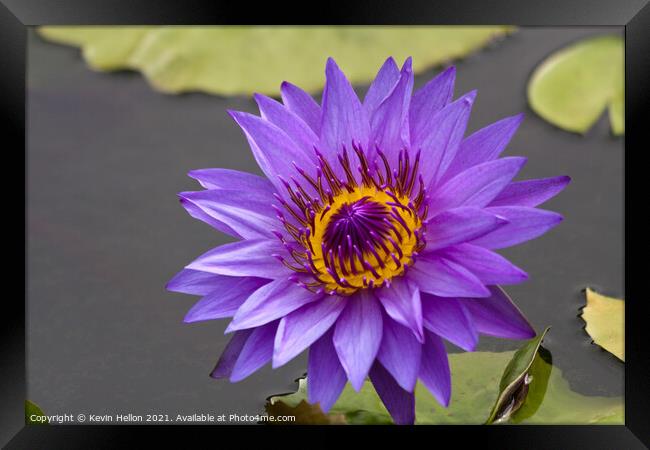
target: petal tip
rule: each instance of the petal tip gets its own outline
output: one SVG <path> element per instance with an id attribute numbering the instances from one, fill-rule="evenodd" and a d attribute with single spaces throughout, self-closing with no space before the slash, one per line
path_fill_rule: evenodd
<path id="1" fill-rule="evenodd" d="M 236 374 L 234 373 L 230 376 L 229 381 L 232 383 L 237 383 L 247 377 L 240 374 Z"/>
<path id="2" fill-rule="evenodd" d="M 227 377 L 223 374 L 221 372 L 219 367 L 217 367 L 211 371 L 209 375 L 211 378 L 216 379 L 222 379 Z"/>
<path id="3" fill-rule="evenodd" d="M 326 73 L 330 72 L 331 71 L 340 71 L 340 70 L 335 60 L 331 56 L 327 58 L 326 65 Z"/>
<path id="4" fill-rule="evenodd" d="M 407 57 L 402 67 L 402 71 L 403 71 L 407 73 L 411 73 L 412 71 L 412 57 L 410 56 L 408 57 Z"/>
<path id="5" fill-rule="evenodd" d="M 478 92 L 479 91 L 475 89 L 465 94 L 462 98 L 463 103 L 467 106 L 472 106 L 476 98 Z"/>
<path id="6" fill-rule="evenodd" d="M 229 324 L 224 331 L 224 335 L 239 330 L 239 328 L 234 319 L 229 323 Z"/>
<path id="7" fill-rule="evenodd" d="M 183 323 L 188 323 L 186 324 L 192 323 L 196 321 L 192 310 L 188 311 L 188 312 L 183 319 Z"/>

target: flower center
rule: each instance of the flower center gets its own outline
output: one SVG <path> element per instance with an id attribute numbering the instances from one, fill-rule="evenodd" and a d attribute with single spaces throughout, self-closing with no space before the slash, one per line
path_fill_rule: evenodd
<path id="1" fill-rule="evenodd" d="M 315 180 L 300 168 L 296 168 L 311 187 L 306 188 L 292 178 L 294 185 L 284 182 L 293 205 L 276 196 L 292 217 L 288 218 L 278 209 L 280 219 L 296 242 L 290 243 L 281 238 L 291 253 L 294 263 L 280 258 L 291 270 L 310 276 L 313 281 L 304 281 L 304 277 L 297 277 L 299 284 L 316 292 L 323 290 L 331 294 L 349 295 L 360 289 L 377 287 L 389 284 L 392 278 L 402 275 L 407 267 L 412 264 L 419 250 L 424 247 L 424 234 L 422 226 L 427 212 L 423 182 L 417 173 L 419 153 L 411 166 L 406 150 L 400 153 L 397 169 L 392 170 L 386 157 L 379 151 L 372 167 L 362 149 L 355 145 L 354 149 L 359 161 L 360 182 L 352 175 L 351 164 L 345 151 L 338 155 L 339 164 L 346 175 L 345 180 L 339 179 L 323 156 L 317 151 L 319 164 Z M 307 189 L 312 189 L 318 196 L 309 195 Z M 420 187 L 415 191 L 416 178 Z M 378 163 L 384 165 L 380 170 Z"/>

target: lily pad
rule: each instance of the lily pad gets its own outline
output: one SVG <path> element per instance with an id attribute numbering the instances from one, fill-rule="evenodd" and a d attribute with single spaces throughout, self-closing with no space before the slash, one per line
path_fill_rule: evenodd
<path id="1" fill-rule="evenodd" d="M 449 359 L 452 372 L 452 398 L 449 408 L 442 408 L 424 386 L 418 383 L 416 387 L 416 424 L 483 424 L 487 422 L 500 396 L 499 382 L 513 378 L 524 367 L 532 348 L 538 348 L 540 337 L 532 340 L 519 352 L 481 352 L 450 354 Z M 559 369 L 543 358 L 535 355 L 527 371 L 531 378 L 527 394 L 517 409 L 512 411 L 502 423 L 587 424 L 623 423 L 623 411 L 624 403 L 621 397 L 596 397 L 586 396 L 573 392 Z M 298 392 L 272 397 L 267 402 L 266 408 L 268 415 L 296 415 L 296 424 L 391 424 L 392 420 L 370 382 L 366 381 L 360 392 L 356 393 L 350 385 L 346 386 L 341 396 L 328 414 L 324 414 L 317 405 L 309 405 L 306 400 L 306 379 L 300 379 Z"/>
<path id="2" fill-rule="evenodd" d="M 334 57 L 353 83 L 367 83 L 373 79 L 378 68 L 389 55 L 401 60 L 413 55 L 416 73 L 467 55 L 483 47 L 496 38 L 512 32 L 515 28 L 505 26 L 339 27 L 290 27 L 246 26 L 230 27 L 144 26 L 46 26 L 39 29 L 40 36 L 55 42 L 81 47 L 84 58 L 91 68 L 102 71 L 127 69 L 140 71 L 156 89 L 169 93 L 200 91 L 221 95 L 250 94 L 255 91 L 277 96 L 282 81 L 287 80 L 311 92 L 319 91 L 323 87 L 325 61 L 328 56 Z"/>
<path id="3" fill-rule="evenodd" d="M 26 399 L 25 404 L 25 424 L 44 424 L 48 422 L 35 420 L 34 417 L 36 416 L 40 417 L 44 417 L 45 415 L 38 405 Z"/>
<path id="4" fill-rule="evenodd" d="M 585 330 L 592 338 L 595 343 L 614 355 L 621 360 L 625 362 L 624 343 L 624 300 L 605 296 L 587 288 L 586 291 L 586 305 L 583 309 L 581 315 L 586 324 Z"/>
<path id="5" fill-rule="evenodd" d="M 552 54 L 536 68 L 528 84 L 528 97 L 530 105 L 534 111 L 546 120 L 563 129 L 579 133 L 586 133 L 604 112 L 608 108 L 611 129 L 614 135 L 622 135 L 624 131 L 624 44 L 621 36 L 607 36 L 589 38 L 571 45 Z"/>

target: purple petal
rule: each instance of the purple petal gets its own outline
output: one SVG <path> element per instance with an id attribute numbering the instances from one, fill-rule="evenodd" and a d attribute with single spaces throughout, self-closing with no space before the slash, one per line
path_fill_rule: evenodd
<path id="1" fill-rule="evenodd" d="M 433 126 L 433 119 L 436 113 L 444 107 L 452 100 L 456 73 L 455 67 L 452 66 L 443 71 L 434 78 L 428 82 L 414 94 L 411 102 L 409 114 L 410 118 L 410 130 L 412 138 L 419 141 L 421 136 L 426 133 L 429 127 Z"/>
<path id="2" fill-rule="evenodd" d="M 262 192 L 267 192 L 272 199 L 273 186 L 268 180 L 259 176 L 245 172 L 221 168 L 211 168 L 205 169 L 192 170 L 187 175 L 195 179 L 206 189 L 222 189 L 250 191 L 261 191 L 254 194 L 261 197 Z"/>
<path id="3" fill-rule="evenodd" d="M 235 231 L 237 235 L 245 239 L 254 239 L 274 236 L 272 231 L 280 226 L 277 215 L 270 202 L 275 201 L 272 195 L 255 196 L 255 191 L 223 190 L 219 189 L 194 192 L 183 192 L 178 194 L 182 203 L 191 215 L 198 208 L 204 214 L 213 220 L 207 223 L 213 225 L 214 220 Z M 203 220 L 203 216 L 197 218 Z M 188 208 L 189 203 L 193 206 Z"/>
<path id="4" fill-rule="evenodd" d="M 465 131 L 475 97 L 477 91 L 472 91 L 435 113 L 430 120 L 430 125 L 419 135 L 411 136 L 411 143 L 414 150 L 422 150 L 420 169 L 426 187 L 435 185 L 446 171 L 454 158 Z"/>
<path id="5" fill-rule="evenodd" d="M 417 379 L 419 371 L 421 356 L 421 343 L 417 341 L 412 332 L 412 331 L 389 318 L 385 316 L 382 341 L 377 356 L 382 365 L 387 369 L 401 387 L 409 392 L 413 392 Z"/>
<path id="6" fill-rule="evenodd" d="M 235 330 L 256 327 L 282 317 L 308 303 L 321 299 L 322 295 L 315 294 L 285 278 L 275 280 L 261 287 L 252 294 L 237 311 L 232 321 L 225 331 L 230 332 Z"/>
<path id="7" fill-rule="evenodd" d="M 216 379 L 225 378 L 229 378 L 232 372 L 234 366 L 245 344 L 253 330 L 242 330 L 235 333 L 227 344 L 210 376 Z"/>
<path id="8" fill-rule="evenodd" d="M 535 331 L 521 312 L 502 289 L 496 286 L 490 286 L 491 296 L 486 298 L 476 299 L 462 299 L 461 301 L 471 316 L 474 324 L 479 332 L 483 334 L 504 338 L 515 339 L 530 339 L 536 335 Z"/>
<path id="9" fill-rule="evenodd" d="M 166 288 L 169 291 L 202 296 L 209 294 L 214 291 L 219 289 L 222 285 L 231 283 L 232 277 L 217 275 L 212 273 L 188 269 L 183 269 L 178 273 L 167 283 Z"/>
<path id="10" fill-rule="evenodd" d="M 483 207 L 488 205 L 508 184 L 521 169 L 526 162 L 526 158 L 518 157 L 510 157 L 496 160 L 474 166 L 462 172 L 439 187 L 431 196 L 429 215 L 448 209 L 463 206 Z"/>
<path id="11" fill-rule="evenodd" d="M 179 199 L 183 207 L 184 207 L 191 217 L 202 221 L 206 223 L 221 232 L 237 238 L 243 238 L 235 230 L 221 221 L 216 219 L 209 214 L 205 212 L 205 210 L 195 203 L 184 198 L 180 197 Z"/>
<path id="12" fill-rule="evenodd" d="M 312 148 L 305 149 L 298 147 L 290 137 L 277 126 L 259 117 L 244 112 L 228 111 L 244 132 L 257 162 L 261 169 L 274 185 L 279 193 L 283 195 L 286 191 L 279 177 L 289 180 L 291 176 L 295 174 L 294 164 L 309 172 L 316 165 L 316 158 Z"/>
<path id="13" fill-rule="evenodd" d="M 392 57 L 389 57 L 383 64 L 369 88 L 364 99 L 363 105 L 367 112 L 367 116 L 372 119 L 374 113 L 385 98 L 389 95 L 400 78 L 400 70 Z"/>
<path id="14" fill-rule="evenodd" d="M 262 117 L 280 128 L 290 137 L 299 148 L 308 149 L 312 149 L 318 144 L 319 138 L 307 124 L 298 116 L 292 112 L 283 105 L 275 100 L 260 94 L 255 94 L 254 97 L 260 109 Z"/>
<path id="15" fill-rule="evenodd" d="M 485 248 L 469 244 L 462 244 L 437 251 L 437 254 L 461 265 L 478 277 L 481 282 L 487 285 L 506 284 L 515 284 L 520 283 L 528 279 L 528 275 L 521 269 L 517 267 L 500 255 Z"/>
<path id="16" fill-rule="evenodd" d="M 421 257 L 416 262 L 409 270 L 408 277 L 418 285 L 420 291 L 425 292 L 443 297 L 485 297 L 490 295 L 489 290 L 482 284 L 478 278 L 466 269 L 459 265 L 450 261 L 436 257 L 429 259 Z"/>
<path id="17" fill-rule="evenodd" d="M 423 332 L 422 315 L 420 295 L 416 285 L 412 283 L 406 278 L 402 277 L 394 280 L 389 287 L 376 290 L 376 296 L 381 302 L 387 314 L 393 319 L 406 327 L 410 328 L 419 341 L 423 342 L 424 337 Z"/>
<path id="18" fill-rule="evenodd" d="M 322 107 L 321 138 L 321 146 L 332 155 L 341 151 L 343 146 L 351 150 L 353 141 L 360 144 L 366 150 L 370 132 L 369 120 L 366 112 L 349 82 L 332 58 L 328 58 L 326 69 L 326 83 L 323 94 Z"/>
<path id="19" fill-rule="evenodd" d="M 553 212 L 534 208 L 513 206 L 509 207 L 503 207 L 489 207 L 484 210 L 498 215 L 508 220 L 507 224 L 478 238 L 471 241 L 470 243 L 492 249 L 499 249 L 515 245 L 536 238 L 558 225 L 563 219 L 560 214 Z"/>
<path id="20" fill-rule="evenodd" d="M 269 282 L 269 280 L 259 278 L 247 277 L 228 277 L 230 282 L 224 284 L 217 290 L 205 296 L 194 305 L 185 316 L 184 322 L 189 323 L 228 317 L 232 317 L 237 310 L 252 293 L 259 288 Z"/>
<path id="21" fill-rule="evenodd" d="M 333 340 L 340 361 L 353 388 L 357 391 L 361 389 L 365 378 L 375 358 L 381 343 L 383 323 L 381 309 L 376 298 L 368 293 L 362 292 L 347 298 L 348 305 L 338 319 L 334 333 Z"/>
<path id="22" fill-rule="evenodd" d="M 345 386 L 347 378 L 338 358 L 337 354 L 332 341 L 333 337 L 333 329 L 331 328 L 310 347 L 308 361 L 308 376 L 307 389 L 308 401 L 311 403 L 319 403 L 322 411 L 327 413 L 337 400 Z"/>
<path id="23" fill-rule="evenodd" d="M 523 119 L 523 114 L 518 114 L 501 120 L 477 131 L 462 141 L 455 157 L 444 178 L 448 179 L 465 170 L 475 165 L 496 159 L 505 148 L 518 128 Z"/>
<path id="24" fill-rule="evenodd" d="M 247 377 L 259 369 L 271 360 L 273 349 L 274 336 L 279 322 L 275 321 L 254 329 L 246 341 L 234 366 L 230 378 L 231 383 L 237 382 Z"/>
<path id="25" fill-rule="evenodd" d="M 506 186 L 502 192 L 490 203 L 490 206 L 520 206 L 535 207 L 553 197 L 563 190 L 570 183 L 570 177 L 566 176 L 559 176 L 559 177 L 529 180 L 513 182 Z"/>
<path id="26" fill-rule="evenodd" d="M 451 376 L 447 354 L 442 340 L 433 332 L 425 331 L 426 339 L 423 347 L 422 360 L 420 370 L 420 378 L 423 383 L 441 405 L 448 407 L 451 394 Z"/>
<path id="27" fill-rule="evenodd" d="M 396 424 L 401 425 L 410 425 L 414 424 L 415 418 L 415 398 L 414 394 L 403 389 L 399 386 L 387 370 L 379 363 L 375 363 L 369 373 L 370 378 L 377 393 Z"/>
<path id="28" fill-rule="evenodd" d="M 299 117 L 310 126 L 313 131 L 318 135 L 320 134 L 321 109 L 317 102 L 307 93 L 300 88 L 286 81 L 281 84 L 281 95 L 283 102 L 287 108 Z"/>
<path id="29" fill-rule="evenodd" d="M 288 276 L 291 272 L 272 255 L 286 252 L 279 241 L 275 240 L 259 239 L 261 240 L 248 240 L 224 244 L 207 252 L 188 265 L 186 268 L 223 275 L 239 277 L 246 277 L 251 276 L 271 279 Z"/>
<path id="30" fill-rule="evenodd" d="M 427 229 L 427 250 L 431 251 L 472 240 L 504 227 L 508 223 L 505 219 L 495 213 L 489 212 L 485 209 L 481 209 L 473 207 L 461 207 L 445 211 L 428 220 Z"/>
<path id="31" fill-rule="evenodd" d="M 371 126 L 371 146 L 377 145 L 387 156 L 390 163 L 397 164 L 399 152 L 409 144 L 409 137 L 408 118 L 410 98 L 413 86 L 413 75 L 410 57 L 405 62 L 398 82 L 392 91 L 381 103 L 372 117 Z"/>
<path id="32" fill-rule="evenodd" d="M 347 304 L 344 298 L 332 296 L 327 296 L 319 301 L 308 304 L 283 317 L 280 323 L 275 339 L 273 361 L 273 369 L 282 366 L 299 354 L 324 334 L 332 326 Z"/>
<path id="33" fill-rule="evenodd" d="M 462 303 L 457 298 L 447 298 L 439 297 L 427 294 L 423 294 L 423 314 L 425 327 L 439 336 L 467 351 L 474 351 L 478 342 L 478 333 L 471 319 L 470 315 L 465 309 Z"/>

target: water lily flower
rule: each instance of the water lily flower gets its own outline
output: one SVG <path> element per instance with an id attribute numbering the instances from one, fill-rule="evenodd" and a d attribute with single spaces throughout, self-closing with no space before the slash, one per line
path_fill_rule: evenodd
<path id="1" fill-rule="evenodd" d="M 227 169 L 201 169 L 189 173 L 205 190 L 178 194 L 189 214 L 237 240 L 213 249 L 191 262 L 167 284 L 168 290 L 202 296 L 185 317 L 186 322 L 232 318 L 225 332 L 233 334 L 211 375 L 237 383 L 270 362 L 276 369 L 308 349 L 308 399 L 328 412 L 348 381 L 357 392 L 368 377 L 396 423 L 414 423 L 414 388 L 418 379 L 444 407 L 451 401 L 451 375 L 443 339 L 469 352 L 476 347 L 479 334 L 526 340 L 536 333 L 499 286 L 526 281 L 527 274 L 494 251 L 536 238 L 561 222 L 560 214 L 535 208 L 565 188 L 569 177 L 512 181 L 527 160 L 521 157 L 499 157 L 520 124 L 522 115 L 506 118 L 464 137 L 476 90 L 453 100 L 455 68 L 443 71 L 414 94 L 411 58 L 400 69 L 391 57 L 382 66 L 362 102 L 333 59 L 326 61 L 326 82 L 320 105 L 303 90 L 285 81 L 281 86 L 282 103 L 262 95 L 254 95 L 262 116 L 230 110 L 230 114 L 243 131 L 264 177 Z"/>

